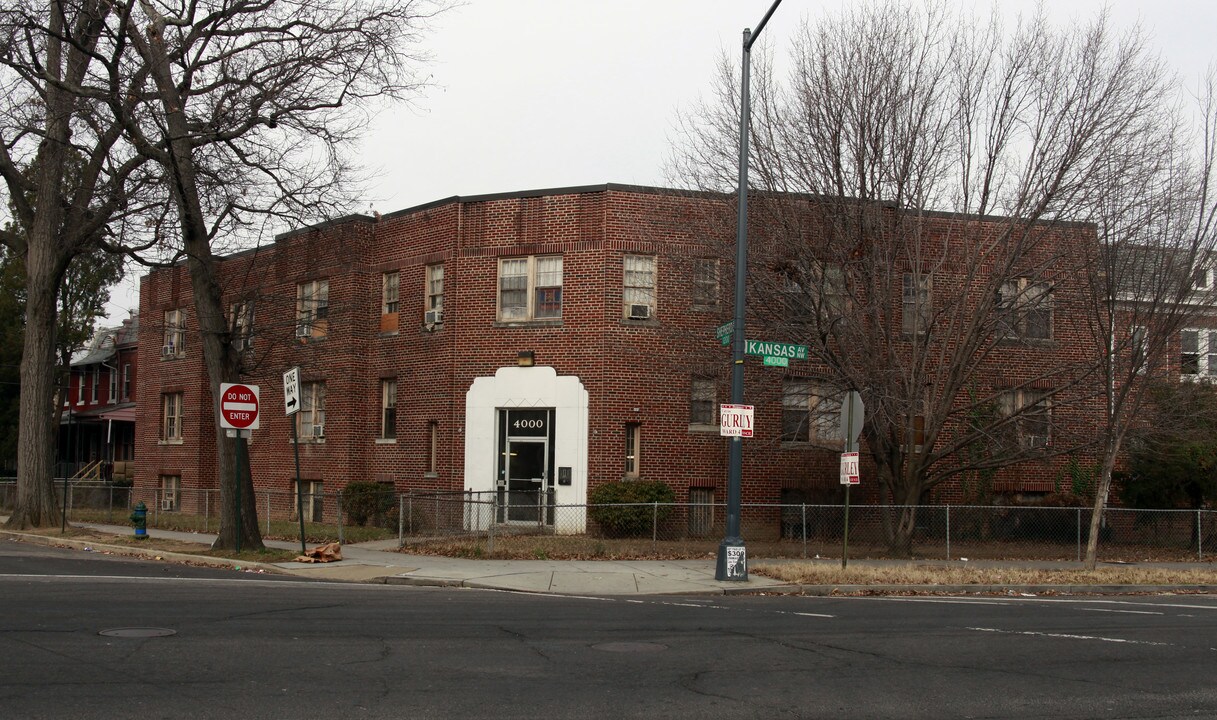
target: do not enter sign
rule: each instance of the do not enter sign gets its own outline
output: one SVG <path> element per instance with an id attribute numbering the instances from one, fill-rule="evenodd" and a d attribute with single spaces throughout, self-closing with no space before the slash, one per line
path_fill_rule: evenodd
<path id="1" fill-rule="evenodd" d="M 221 392 L 220 411 L 221 427 L 227 429 L 235 429 L 242 430 L 259 428 L 259 387 L 251 385 L 222 383 L 220 387 Z"/>

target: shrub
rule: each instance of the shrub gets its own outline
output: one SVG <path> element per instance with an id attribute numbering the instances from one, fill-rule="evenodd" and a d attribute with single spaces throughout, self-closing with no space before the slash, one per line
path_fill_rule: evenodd
<path id="1" fill-rule="evenodd" d="M 382 524 L 388 512 L 394 507 L 394 495 L 392 487 L 384 484 L 372 482 L 356 482 L 348 485 L 343 492 L 343 504 L 349 522 L 354 525 L 366 525 L 371 521 L 377 524 Z"/>
<path id="2" fill-rule="evenodd" d="M 589 495 L 589 515 L 609 537 L 641 536 L 650 532 L 653 520 L 662 521 L 672 514 L 675 495 L 672 489 L 664 483 L 656 481 L 624 481 L 607 483 L 596 488 Z M 657 509 L 653 503 L 659 503 Z"/>

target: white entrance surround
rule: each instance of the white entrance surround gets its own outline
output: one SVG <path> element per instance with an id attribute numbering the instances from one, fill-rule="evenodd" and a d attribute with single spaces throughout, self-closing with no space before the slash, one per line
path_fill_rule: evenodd
<path id="1" fill-rule="evenodd" d="M 554 368 L 547 366 L 499 368 L 493 377 L 475 378 L 466 395 L 465 431 L 465 488 L 488 500 L 496 487 L 499 448 L 496 424 L 500 408 L 554 408 L 554 468 L 571 467 L 571 485 L 554 485 L 556 506 L 555 533 L 584 533 L 586 520 L 583 508 L 561 508 L 565 505 L 585 506 L 587 498 L 589 395 L 577 376 L 558 376 Z M 468 521 L 484 529 L 490 516 L 488 509 L 478 517 L 469 517 Z"/>

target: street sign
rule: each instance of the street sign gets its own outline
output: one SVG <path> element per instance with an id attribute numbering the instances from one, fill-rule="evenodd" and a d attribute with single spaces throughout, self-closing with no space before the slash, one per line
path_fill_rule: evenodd
<path id="1" fill-rule="evenodd" d="M 220 388 L 220 413 L 221 427 L 227 429 L 246 430 L 259 428 L 259 386 L 228 383 L 221 383 Z"/>
<path id="2" fill-rule="evenodd" d="M 864 413 L 864 406 L 860 393 L 856 391 L 849 391 L 842 402 L 840 421 L 841 434 L 845 441 L 845 451 L 851 451 L 856 449 L 859 436 L 863 425 Z"/>
<path id="3" fill-rule="evenodd" d="M 717 327 L 716 332 L 716 336 L 721 342 L 725 346 L 730 344 L 734 330 L 734 319 Z"/>
<path id="4" fill-rule="evenodd" d="M 750 405 L 728 404 L 721 404 L 720 409 L 720 436 L 753 437 L 754 406 Z"/>
<path id="5" fill-rule="evenodd" d="M 845 485 L 856 485 L 860 484 L 859 460 L 859 452 L 847 452 L 841 454 L 840 477 L 840 484 Z"/>
<path id="6" fill-rule="evenodd" d="M 285 406 L 286 415 L 291 416 L 300 410 L 299 394 L 299 367 L 292 367 L 283 374 Z"/>
<path id="7" fill-rule="evenodd" d="M 781 357 L 791 359 L 806 360 L 808 356 L 808 346 L 788 343 L 754 341 L 756 340 L 746 340 L 745 347 L 745 353 L 749 355 L 758 355 L 772 357 Z"/>
<path id="8" fill-rule="evenodd" d="M 785 357 L 764 356 L 763 361 L 763 366 L 784 367 L 789 367 L 789 359 Z"/>

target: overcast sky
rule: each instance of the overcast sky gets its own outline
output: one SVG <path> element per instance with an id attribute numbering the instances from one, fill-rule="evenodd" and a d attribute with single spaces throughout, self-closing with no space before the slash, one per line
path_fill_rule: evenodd
<path id="1" fill-rule="evenodd" d="M 386 213 L 452 196 L 607 183 L 665 185 L 663 169 L 672 139 L 676 113 L 706 93 L 721 51 L 738 59 L 743 28 L 756 26 L 772 0 L 468 0 L 436 20 L 425 47 L 434 56 L 428 70 L 432 86 L 413 106 L 387 110 L 379 116 L 362 149 L 362 162 L 377 173 L 364 206 Z M 1091 18 L 1106 4 L 1117 28 L 1142 22 L 1168 61 L 1192 82 L 1215 57 L 1214 32 L 1217 28 L 1217 3 L 1207 0 L 1058 0 L 1047 4 L 1054 19 Z M 840 9 L 844 3 L 784 0 L 755 46 L 770 46 L 780 59 L 802 21 Z M 113 290 L 109 321 L 116 323 L 138 304 L 138 278 L 133 276 Z M 1004 13 L 1030 12 L 1036 3 L 1008 0 L 996 4 Z"/>

